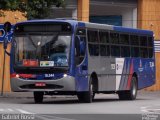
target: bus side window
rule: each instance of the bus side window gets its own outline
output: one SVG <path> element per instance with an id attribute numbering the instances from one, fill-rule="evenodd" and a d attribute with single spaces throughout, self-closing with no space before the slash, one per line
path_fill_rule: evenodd
<path id="1" fill-rule="evenodd" d="M 130 45 L 129 47 L 130 43 L 129 39 L 130 41 L 129 36 L 128 34 L 120 34 L 120 38 L 121 50 L 121 57 L 130 57 Z"/>
<path id="2" fill-rule="evenodd" d="M 153 57 L 153 52 L 154 54 L 153 47 L 153 37 L 148 37 L 148 57 L 151 58 Z"/>
<path id="3" fill-rule="evenodd" d="M 140 57 L 144 58 L 148 58 L 148 52 L 147 48 L 141 47 L 140 48 Z"/>
<path id="4" fill-rule="evenodd" d="M 94 31 L 88 30 L 88 42 L 98 43 L 99 42 L 98 39 L 98 31 Z"/>
<path id="5" fill-rule="evenodd" d="M 148 47 L 147 46 L 147 36 L 140 36 L 140 46 Z"/>
<path id="6" fill-rule="evenodd" d="M 121 46 L 121 57 L 130 57 L 130 47 L 128 46 Z"/>
<path id="7" fill-rule="evenodd" d="M 139 54 L 139 47 L 132 47 L 131 50 L 131 57 L 140 57 Z"/>
<path id="8" fill-rule="evenodd" d="M 131 48 L 131 57 L 140 57 L 139 50 L 139 36 L 135 35 L 130 35 L 130 42 L 132 47 Z"/>
<path id="9" fill-rule="evenodd" d="M 99 32 L 100 44 L 100 55 L 103 56 L 110 56 L 110 52 L 109 39 L 109 32 L 107 31 L 101 31 Z"/>
<path id="10" fill-rule="evenodd" d="M 77 35 L 75 38 L 75 56 L 78 57 L 80 56 L 80 39 Z"/>
<path id="11" fill-rule="evenodd" d="M 125 34 L 120 34 L 120 44 L 127 45 L 131 44 L 130 43 L 129 39 L 129 35 Z"/>
<path id="12" fill-rule="evenodd" d="M 148 58 L 148 54 L 147 43 L 147 36 L 140 36 L 140 57 L 144 58 Z"/>
<path id="13" fill-rule="evenodd" d="M 79 65 L 83 60 L 85 56 L 86 50 L 86 38 L 83 36 L 78 36 L 78 34 L 75 38 L 75 55 L 76 65 Z"/>
<path id="14" fill-rule="evenodd" d="M 94 31 L 88 30 L 88 44 L 89 52 L 91 56 L 99 56 L 99 46 L 98 35 L 98 31 Z"/>
<path id="15" fill-rule="evenodd" d="M 139 46 L 139 37 L 135 35 L 130 35 L 130 39 L 131 45 L 138 46 Z"/>
<path id="16" fill-rule="evenodd" d="M 110 33 L 110 42 L 113 44 L 119 44 L 119 33 Z"/>
<path id="17" fill-rule="evenodd" d="M 148 47 L 153 47 L 153 37 L 148 37 Z"/>
<path id="18" fill-rule="evenodd" d="M 100 43 L 105 43 L 103 44 L 108 43 L 109 43 L 109 33 L 107 32 L 100 31 L 99 34 L 100 39 Z"/>
<path id="19" fill-rule="evenodd" d="M 120 57 L 120 46 L 116 45 L 112 45 L 111 48 L 111 56 L 118 57 Z"/>
<path id="20" fill-rule="evenodd" d="M 100 45 L 100 55 L 103 56 L 110 56 L 110 46 L 108 45 Z"/>
<path id="21" fill-rule="evenodd" d="M 152 58 L 153 56 L 153 52 L 154 54 L 153 48 L 149 48 L 148 50 L 149 54 L 149 58 Z"/>

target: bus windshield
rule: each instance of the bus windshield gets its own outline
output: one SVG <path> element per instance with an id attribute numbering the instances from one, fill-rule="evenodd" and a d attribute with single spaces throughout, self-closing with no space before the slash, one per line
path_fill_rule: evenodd
<path id="1" fill-rule="evenodd" d="M 45 34 L 30 34 L 18 36 L 16 36 L 14 41 L 15 59 L 15 66 L 20 67 L 55 67 L 68 66 L 69 60 L 69 55 L 71 39 L 71 35 L 61 34 L 56 33 L 54 34 L 49 35 Z"/>

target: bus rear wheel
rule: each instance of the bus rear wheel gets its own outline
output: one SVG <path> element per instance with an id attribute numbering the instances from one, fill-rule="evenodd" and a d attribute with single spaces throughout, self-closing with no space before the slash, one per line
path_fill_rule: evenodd
<path id="1" fill-rule="evenodd" d="M 131 86 L 129 91 L 120 91 L 118 94 L 120 100 L 135 100 L 136 99 L 138 86 L 137 85 L 137 81 L 136 77 L 133 76 L 131 82 Z"/>
<path id="2" fill-rule="evenodd" d="M 78 98 L 80 102 L 89 103 L 91 103 L 93 101 L 95 94 L 93 90 L 93 85 L 92 80 L 91 78 L 89 85 L 89 90 L 86 92 L 79 92 L 77 95 Z"/>
<path id="3" fill-rule="evenodd" d="M 43 102 L 43 98 L 44 92 L 34 92 L 34 99 L 35 103 L 42 103 Z"/>

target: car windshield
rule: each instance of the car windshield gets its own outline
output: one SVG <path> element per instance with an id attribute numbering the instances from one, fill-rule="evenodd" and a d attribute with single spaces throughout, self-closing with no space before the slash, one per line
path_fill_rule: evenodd
<path id="1" fill-rule="evenodd" d="M 45 67 L 64 66 L 68 66 L 69 60 L 69 53 L 70 49 L 71 35 L 66 35 L 55 33 L 57 34 L 47 35 L 34 35 L 30 34 L 26 35 L 16 36 L 14 41 L 15 59 L 15 65 L 18 66 L 33 67 L 31 66 L 41 67 Z"/>

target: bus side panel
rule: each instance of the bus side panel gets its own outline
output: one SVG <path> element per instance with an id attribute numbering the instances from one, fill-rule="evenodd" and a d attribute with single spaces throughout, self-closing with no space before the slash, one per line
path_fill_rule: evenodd
<path id="1" fill-rule="evenodd" d="M 138 81 L 138 89 L 140 89 L 153 85 L 155 82 L 155 72 L 154 59 L 142 59 L 138 58 L 134 59 L 136 58 L 130 59 L 132 58 L 126 58 L 124 62 L 123 71 L 121 75 L 119 90 L 128 90 L 130 89 L 130 85 L 133 73 L 135 73 L 137 75 Z M 116 70 L 120 69 L 120 67 L 117 62 L 116 65 Z"/>
<path id="2" fill-rule="evenodd" d="M 75 77 L 76 83 L 76 91 L 79 92 L 88 91 L 89 89 L 88 87 L 89 85 L 88 69 L 88 60 L 87 62 L 88 59 L 86 54 L 84 61 L 80 64 L 82 65 L 77 66 L 76 69 L 76 73 Z"/>
<path id="3" fill-rule="evenodd" d="M 76 91 L 79 92 L 88 91 L 89 89 L 88 85 L 89 86 L 88 68 L 88 54 L 86 49 L 86 54 L 83 61 L 82 60 L 82 64 L 81 62 L 79 66 L 78 64 L 75 68 L 75 73 L 76 87 Z M 75 50 L 74 48 L 73 50 Z"/>
<path id="4" fill-rule="evenodd" d="M 125 60 L 124 58 L 124 65 L 119 67 L 118 63 L 116 63 L 117 65 L 117 69 L 121 69 L 119 68 L 123 69 L 121 75 L 120 73 L 121 78 L 119 88 L 119 90 L 124 90 L 128 89 L 128 83 L 130 78 L 130 74 L 134 73 L 133 72 L 132 66 L 133 66 L 132 60 L 130 58 L 126 58 Z"/>
<path id="5" fill-rule="evenodd" d="M 116 89 L 116 71 L 115 58 L 111 58 L 98 56 L 89 56 L 88 62 L 89 74 L 90 76 L 94 71 L 97 75 L 98 79 L 98 91 L 115 91 Z"/>
<path id="6" fill-rule="evenodd" d="M 139 59 L 135 59 L 134 62 L 134 66 L 135 66 L 134 70 L 137 74 L 138 80 L 138 89 L 142 89 L 146 87 L 152 86 L 155 82 L 155 66 L 154 59 L 148 59 L 143 58 Z"/>

